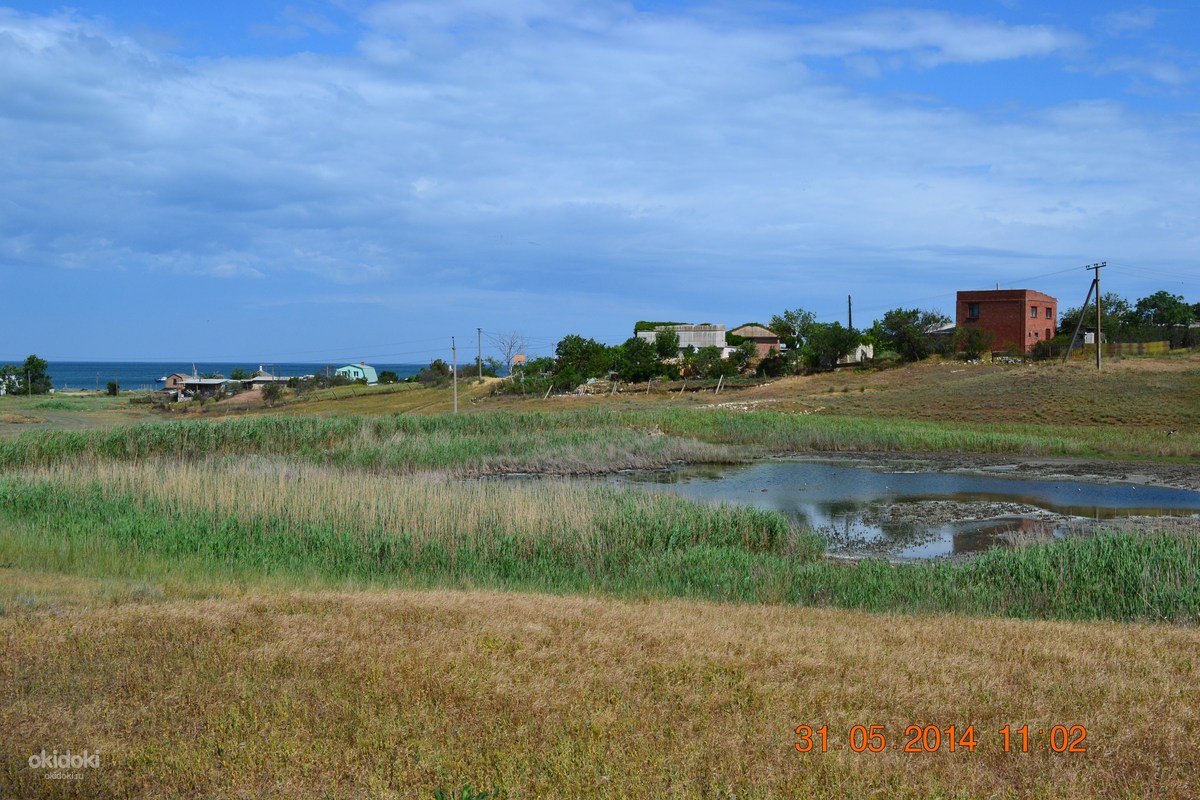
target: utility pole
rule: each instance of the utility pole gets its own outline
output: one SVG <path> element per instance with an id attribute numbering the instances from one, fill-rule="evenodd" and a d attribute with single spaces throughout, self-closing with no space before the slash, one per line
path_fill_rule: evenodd
<path id="1" fill-rule="evenodd" d="M 1101 354 L 1102 350 L 1101 341 L 1101 335 L 1102 331 L 1101 324 L 1102 304 L 1100 286 L 1100 270 L 1107 265 L 1106 261 L 1093 264 L 1085 268 L 1095 273 L 1094 281 L 1096 305 L 1096 364 L 1097 370 L 1101 370 Z"/>
<path id="2" fill-rule="evenodd" d="M 852 301 L 852 296 L 848 294 L 848 328 L 853 331 Z"/>
<path id="3" fill-rule="evenodd" d="M 477 358 L 478 370 L 478 376 L 481 381 L 483 377 L 482 372 L 482 359 L 481 336 L 481 328 L 477 327 L 477 338 L 478 354 Z"/>
<path id="4" fill-rule="evenodd" d="M 455 337 L 452 336 L 452 364 L 453 386 L 453 413 L 458 414 L 457 370 L 457 362 Z"/>
<path id="5" fill-rule="evenodd" d="M 1063 359 L 1063 364 L 1067 362 L 1084 320 L 1084 314 L 1094 292 L 1097 304 L 1095 341 L 1096 351 L 1096 369 L 1101 370 L 1101 304 L 1099 279 L 1100 269 L 1106 266 L 1108 262 L 1100 262 L 1083 267 L 1087 270 L 1095 272 L 1095 276 L 1089 286 L 1088 293 L 1083 304 L 1077 325 Z"/>

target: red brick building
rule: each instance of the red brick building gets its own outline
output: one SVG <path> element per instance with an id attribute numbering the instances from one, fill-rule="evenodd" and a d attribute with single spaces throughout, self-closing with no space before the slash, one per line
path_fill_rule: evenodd
<path id="1" fill-rule="evenodd" d="M 1007 290 L 962 291 L 957 293 L 956 314 L 956 325 L 961 328 L 977 327 L 991 332 L 994 338 L 991 347 L 992 351 L 1003 351 L 1014 345 L 1024 352 L 1030 351 L 1037 342 L 1051 338 L 1056 334 L 1058 311 L 1056 298 L 1033 290 L 1015 289 Z"/>

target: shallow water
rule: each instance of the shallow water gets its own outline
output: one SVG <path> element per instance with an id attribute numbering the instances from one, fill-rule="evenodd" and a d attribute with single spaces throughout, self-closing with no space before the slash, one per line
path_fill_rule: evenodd
<path id="1" fill-rule="evenodd" d="M 686 467 L 665 472 L 626 473 L 605 478 L 606 483 L 675 493 L 700 502 L 741 504 L 784 513 L 800 524 L 828 536 L 833 551 L 880 554 L 900 558 L 925 558 L 967 554 L 1010 543 L 1014 535 L 1064 536 L 1071 518 L 1106 519 L 1135 516 L 1188 516 L 1200 514 L 1200 492 L 1157 487 L 1050 480 L 1025 480 L 1008 472 L 1002 476 L 938 472 L 899 472 L 811 460 L 775 460 L 733 467 Z"/>

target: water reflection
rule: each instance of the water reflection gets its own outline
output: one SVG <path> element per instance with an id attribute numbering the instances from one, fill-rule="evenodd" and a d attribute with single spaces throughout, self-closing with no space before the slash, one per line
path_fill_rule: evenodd
<path id="1" fill-rule="evenodd" d="M 820 531 L 830 539 L 832 549 L 857 553 L 875 553 L 904 558 L 923 558 L 974 553 L 995 546 L 1007 546 L 1020 539 L 1047 539 L 1065 533 L 1061 526 L 1036 517 L 1040 514 L 1107 519 L 1132 516 L 1186 516 L 1200 513 L 1200 492 L 1155 487 L 1021 479 L 1012 473 L 1002 476 L 931 472 L 890 472 L 839 463 L 779 460 L 734 467 L 689 467 L 667 472 L 622 474 L 604 479 L 610 483 L 675 493 L 702 502 L 743 504 L 784 513 L 799 524 Z M 972 504 L 965 514 L 963 504 Z"/>

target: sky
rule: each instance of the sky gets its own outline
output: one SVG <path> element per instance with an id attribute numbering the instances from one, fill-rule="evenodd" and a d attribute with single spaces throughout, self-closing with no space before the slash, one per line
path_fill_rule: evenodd
<path id="1" fill-rule="evenodd" d="M 452 336 L 463 360 L 508 332 L 526 337 L 530 354 L 547 353 L 567 333 L 619 344 L 641 319 L 740 324 L 800 307 L 844 324 L 849 295 L 859 328 L 900 306 L 953 312 L 956 290 L 1034 288 L 1078 307 L 1090 286 L 1089 264 L 1106 261 L 1101 288 L 1134 300 L 1162 289 L 1200 303 L 1200 9 L 1195 4 L 1002 0 L 970 2 L 593 2 L 589 0 L 306 0 L 0 3 L 0 361 L 34 353 L 53 360 L 243 360 L 424 362 L 449 356 Z"/>

